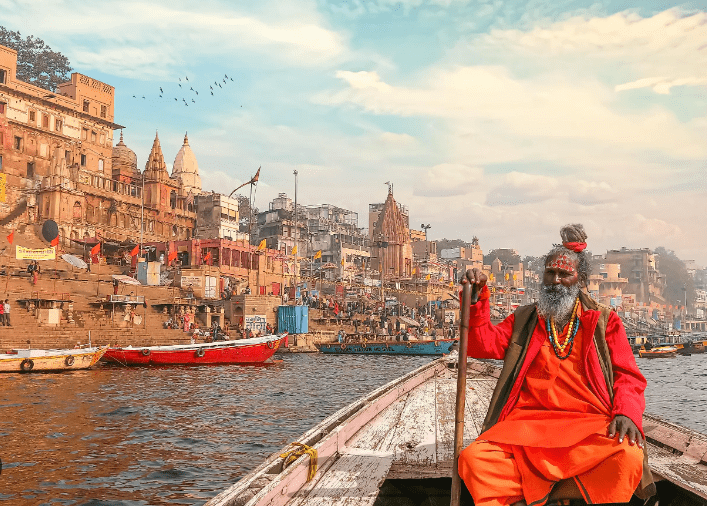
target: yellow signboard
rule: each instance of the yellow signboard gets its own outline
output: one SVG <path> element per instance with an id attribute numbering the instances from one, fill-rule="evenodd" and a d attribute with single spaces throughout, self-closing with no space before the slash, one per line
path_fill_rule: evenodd
<path id="1" fill-rule="evenodd" d="M 6 174 L 2 173 L 1 175 L 0 173 L 0 202 L 5 203 L 6 201 Z"/>
<path id="2" fill-rule="evenodd" d="M 26 248 L 18 245 L 16 248 L 16 259 L 25 260 L 54 260 L 56 257 L 56 249 L 55 247 L 39 249 Z"/>

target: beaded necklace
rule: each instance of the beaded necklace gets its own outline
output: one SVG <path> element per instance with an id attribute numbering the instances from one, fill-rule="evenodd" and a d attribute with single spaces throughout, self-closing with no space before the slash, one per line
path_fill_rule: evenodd
<path id="1" fill-rule="evenodd" d="M 557 330 L 555 326 L 554 318 L 548 318 L 546 321 L 547 332 L 553 347 L 554 352 L 559 359 L 563 360 L 569 357 L 572 351 L 575 337 L 579 327 L 579 321 L 578 312 L 580 301 L 577 297 L 568 326 L 566 337 L 564 342 L 560 343 Z M 565 350 L 567 351 L 565 355 Z"/>

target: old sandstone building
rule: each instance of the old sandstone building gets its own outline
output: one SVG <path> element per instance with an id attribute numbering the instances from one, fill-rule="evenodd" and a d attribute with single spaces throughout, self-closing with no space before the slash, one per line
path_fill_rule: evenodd
<path id="1" fill-rule="evenodd" d="M 70 82 L 59 85 L 55 93 L 15 79 L 18 53 L 0 45 L 0 219 L 4 225 L 19 228 L 54 220 L 59 225 L 60 239 L 65 245 L 93 241 L 137 242 L 141 236 L 144 241 L 186 240 L 192 237 L 196 221 L 193 197 L 202 191 L 195 157 L 186 139 L 175 159 L 172 175 L 168 173 L 159 140 L 156 136 L 144 170 L 139 172 L 136 154 L 126 146 L 121 135 L 120 142 L 113 147 L 114 130 L 124 128 L 114 122 L 114 87 L 81 74 L 73 73 Z"/>

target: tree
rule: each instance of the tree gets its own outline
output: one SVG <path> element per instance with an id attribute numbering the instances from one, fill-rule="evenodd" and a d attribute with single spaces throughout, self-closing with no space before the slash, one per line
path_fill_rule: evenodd
<path id="1" fill-rule="evenodd" d="M 514 254 L 508 249 L 494 249 L 484 256 L 484 265 L 490 265 L 497 258 L 499 258 L 503 265 L 517 264 L 521 263 L 521 258 L 518 254 Z"/>
<path id="2" fill-rule="evenodd" d="M 13 49 L 17 51 L 18 55 L 16 77 L 17 79 L 34 85 L 50 91 L 56 91 L 59 84 L 69 81 L 72 69 L 68 58 L 62 54 L 53 50 L 41 39 L 32 36 L 22 37 L 19 31 L 12 31 L 0 26 L 0 44 Z"/>
<path id="3" fill-rule="evenodd" d="M 659 247 L 654 252 L 658 257 L 658 264 L 656 268 L 665 278 L 665 287 L 663 291 L 663 296 L 668 305 L 684 305 L 686 296 L 688 305 L 694 305 L 695 290 L 694 281 L 689 274 L 683 261 L 676 256 L 674 252 L 663 247 Z"/>

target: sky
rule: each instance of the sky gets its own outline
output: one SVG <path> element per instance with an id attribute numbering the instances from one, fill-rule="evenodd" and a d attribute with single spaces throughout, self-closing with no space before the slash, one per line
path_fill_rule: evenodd
<path id="1" fill-rule="evenodd" d="M 206 0 L 84 2 L 76 0 L 0 0 L 1 25 L 36 37 L 68 57 L 76 71 L 115 86 L 115 122 L 125 126 L 124 137 L 143 168 L 157 131 L 170 169 L 186 133 L 198 161 L 204 189 L 228 194 L 262 167 L 255 205 L 263 210 L 279 192 L 294 197 L 294 170 L 298 171 L 298 201 L 304 205 L 333 204 L 359 213 L 359 226 L 368 227 L 368 204 L 384 202 L 391 181 L 396 200 L 409 208 L 411 228 L 429 223 L 429 239 L 478 237 L 483 251 L 510 246 L 524 255 L 541 255 L 559 240 L 559 228 L 566 223 L 584 223 L 590 251 L 599 255 L 608 249 L 665 247 L 706 267 L 707 167 L 707 2 L 534 0 L 286 0 L 249 2 Z"/>

